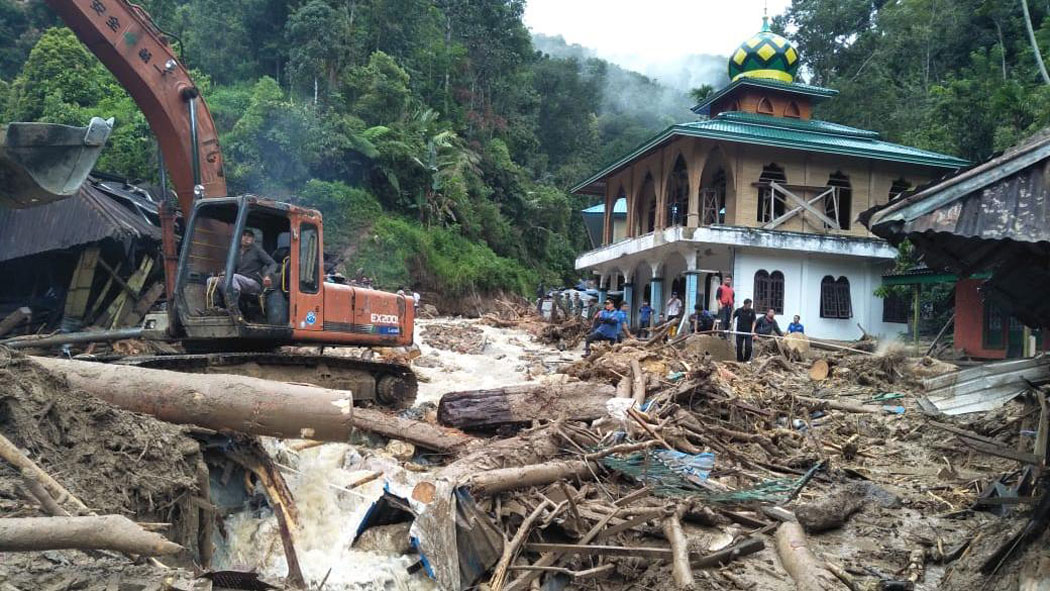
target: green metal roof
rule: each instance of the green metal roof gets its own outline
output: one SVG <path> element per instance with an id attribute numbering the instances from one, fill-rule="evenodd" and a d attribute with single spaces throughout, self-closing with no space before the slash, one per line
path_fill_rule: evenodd
<path id="1" fill-rule="evenodd" d="M 878 133 L 823 121 L 794 119 L 739 112 L 725 112 L 711 119 L 671 126 L 642 144 L 626 156 L 611 164 L 573 188 L 572 192 L 585 192 L 588 186 L 599 181 L 674 136 L 694 137 L 765 146 L 799 150 L 930 166 L 945 169 L 956 169 L 969 165 L 967 161 L 956 157 L 878 140 Z"/>
<path id="2" fill-rule="evenodd" d="M 736 89 L 745 86 L 750 86 L 765 89 L 769 89 L 808 96 L 815 102 L 829 98 L 838 94 L 837 90 L 800 83 L 793 83 L 783 82 L 772 79 L 743 77 L 727 85 L 709 96 L 691 109 L 694 113 L 705 115 L 709 113 L 712 104 Z"/>

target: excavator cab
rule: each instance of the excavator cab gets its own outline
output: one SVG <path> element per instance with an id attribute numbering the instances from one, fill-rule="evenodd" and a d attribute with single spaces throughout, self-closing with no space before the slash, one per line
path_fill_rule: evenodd
<path id="1" fill-rule="evenodd" d="M 175 281 L 174 306 L 175 332 L 189 348 L 220 350 L 263 350 L 289 344 L 311 344 L 395 346 L 412 344 L 414 315 L 413 303 L 404 296 L 325 281 L 323 258 L 323 223 L 318 211 L 251 195 L 200 200 L 195 205 L 184 235 Z M 236 289 L 235 276 L 239 261 L 241 240 L 246 230 L 275 263 L 268 284 L 261 291 Z"/>

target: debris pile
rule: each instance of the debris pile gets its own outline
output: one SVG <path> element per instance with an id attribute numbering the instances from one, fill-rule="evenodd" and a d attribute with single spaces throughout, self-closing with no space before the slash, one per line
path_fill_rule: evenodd
<path id="1" fill-rule="evenodd" d="M 478 354 L 484 350 L 486 343 L 483 331 L 479 328 L 474 326 L 459 324 L 443 323 L 445 324 L 430 324 L 422 332 L 421 337 L 425 343 L 435 348 L 465 354 Z"/>
<path id="2" fill-rule="evenodd" d="M 1020 581 L 1043 581 L 1048 573 L 1030 568 L 1044 557 L 1050 511 L 1043 480 L 1050 429 L 1044 382 L 1050 382 L 1050 362 L 1028 361 L 1019 375 L 992 364 L 982 369 L 1013 388 L 1022 374 L 1026 386 L 993 409 L 948 416 L 923 401 L 924 385 L 973 383 L 954 366 L 892 350 L 880 356 L 855 347 L 807 341 L 808 348 L 767 339 L 752 363 L 735 363 L 732 347 L 717 334 L 669 337 L 661 326 L 650 339 L 596 345 L 589 357 L 568 363 L 538 382 L 446 393 L 432 412 L 391 413 L 339 403 L 336 391 L 296 391 L 297 413 L 269 404 L 246 420 L 242 405 L 226 403 L 224 416 L 201 417 L 198 423 L 213 428 L 319 440 L 287 445 L 297 458 L 329 440 L 376 447 L 372 461 L 353 464 L 366 475 L 331 486 L 356 498 L 368 482 L 375 495 L 350 524 L 349 547 L 397 554 L 409 566 L 404 577 L 430 577 L 444 590 L 485 586 L 493 590 L 556 589 L 597 584 L 606 589 L 659 588 L 673 581 L 676 588 L 747 589 L 1017 589 Z M 113 507 L 73 486 L 88 479 L 40 450 L 32 428 L 39 421 L 46 443 L 62 441 L 48 430 L 86 420 L 59 419 L 67 387 L 24 358 L 8 356 L 2 366 L 13 373 L 1 386 L 7 408 L 43 382 L 36 406 L 0 414 L 0 431 L 28 449 L 46 470 L 97 506 L 136 515 L 153 509 L 132 495 Z M 280 452 L 270 461 L 259 446 L 213 432 L 207 460 L 214 494 L 217 475 L 231 470 L 216 452 L 220 445 L 266 489 L 254 505 L 280 525 L 280 540 L 268 544 L 267 556 L 284 549 L 291 585 L 300 577 L 294 539 L 302 533 L 293 498 L 279 473 L 310 469 Z M 160 469 L 194 498 L 201 452 L 173 454 L 185 438 L 176 426 L 154 435 L 154 422 L 79 395 L 87 417 L 126 416 L 141 422 L 152 445 L 114 427 L 120 438 L 94 438 L 95 444 L 133 468 L 138 458 L 162 458 L 134 476 L 150 483 Z M 435 347 L 479 355 L 484 332 L 467 323 L 427 325 L 422 338 Z M 231 378 L 195 376 L 194 387 L 169 393 L 168 419 L 188 423 L 197 398 L 222 397 L 225 388 L 205 388 Z M 142 384 L 161 383 L 141 367 L 81 372 L 72 382 L 105 398 L 98 375 L 117 372 Z M 129 482 L 170 512 L 148 520 L 175 524 L 185 508 L 169 500 L 174 492 Z M 274 402 L 273 391 L 307 386 L 270 383 L 266 392 L 239 378 L 240 397 Z M 509 322 L 521 329 L 545 325 L 511 308 L 480 322 Z M 112 399 L 152 413 L 157 396 L 146 391 L 134 399 Z M 0 510 L 27 511 L 24 499 L 0 492 Z M 88 363 L 49 360 L 43 365 L 64 376 Z M 4 465 L 0 477 L 17 486 L 23 475 Z M 980 395 L 981 389 L 968 384 L 965 395 Z M 324 573 L 310 572 L 308 579 L 316 584 Z M 362 456 L 346 445 L 345 457 Z M 150 450 L 162 440 L 165 452 Z"/>
<path id="3" fill-rule="evenodd" d="M 1008 453 L 1019 444 L 1018 433 L 1038 426 L 1038 406 L 1011 407 L 1009 417 L 988 417 L 969 422 L 924 416 L 916 400 L 923 378 L 956 368 L 939 362 L 909 359 L 896 351 L 886 355 L 817 351 L 794 361 L 774 347 L 750 364 L 715 361 L 705 334 L 664 342 L 658 339 L 595 348 L 591 357 L 565 367 L 565 374 L 588 381 L 555 386 L 454 393 L 442 398 L 437 419 L 460 428 L 527 425 L 518 435 L 490 443 L 481 456 L 466 455 L 440 471 L 441 478 L 465 487 L 509 542 L 485 578 L 493 589 L 528 589 L 540 577 L 555 588 L 594 579 L 616 587 L 615 580 L 651 587 L 672 579 L 678 588 L 788 589 L 803 589 L 966 588 L 993 548 L 976 557 L 965 553 L 976 533 L 997 523 L 982 509 L 985 490 L 995 481 L 1016 498 L 1044 489 L 1017 474 L 1045 464 L 1046 437 L 1041 455 Z M 1015 585 L 1024 560 L 1003 561 L 1003 578 Z M 982 442 L 992 431 L 1000 438 L 983 447 L 961 446 L 951 440 Z M 1010 521 L 1015 529 L 1034 527 L 1014 514 Z"/>
<path id="4" fill-rule="evenodd" d="M 119 544 L 143 540 L 162 545 L 157 555 L 180 551 L 176 558 L 186 564 L 200 558 L 198 539 L 206 529 L 201 521 L 200 486 L 207 486 L 207 471 L 198 442 L 187 436 L 181 427 L 119 409 L 73 389 L 29 359 L 0 346 L 0 476 L 0 513 L 5 516 L 1 546 L 47 543 L 49 536 L 74 535 L 62 528 L 71 523 L 60 520 L 94 520 L 89 527 L 112 535 L 113 539 L 86 548 L 119 548 Z M 86 555 L 74 551 L 28 555 L 26 560 L 0 561 L 0 578 L 17 589 L 51 588 L 106 589 L 106 579 L 136 581 L 162 578 L 155 568 L 132 563 L 114 553 L 88 550 Z M 48 530 L 48 523 L 61 529 Z"/>

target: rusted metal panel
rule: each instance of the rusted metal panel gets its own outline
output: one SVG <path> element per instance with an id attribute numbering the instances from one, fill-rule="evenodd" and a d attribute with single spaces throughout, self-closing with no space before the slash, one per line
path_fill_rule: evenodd
<path id="1" fill-rule="evenodd" d="M 26 209 L 9 209 L 0 207 L 0 262 L 50 251 L 63 250 L 109 238 L 124 242 L 142 239 L 159 242 L 161 237 L 160 229 L 142 209 L 123 205 L 119 201 L 127 202 L 132 196 L 119 194 L 115 189 L 95 179 L 83 184 L 76 194 L 68 199 Z"/>

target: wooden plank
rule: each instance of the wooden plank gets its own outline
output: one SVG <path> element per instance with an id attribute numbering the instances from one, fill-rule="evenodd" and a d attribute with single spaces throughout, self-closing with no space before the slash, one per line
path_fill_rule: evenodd
<path id="1" fill-rule="evenodd" d="M 1043 460 L 1034 454 L 1011 449 L 1000 445 L 994 445 L 981 441 L 969 439 L 965 437 L 959 437 L 959 439 L 968 446 L 980 452 L 995 456 L 1041 467 L 1043 464 Z"/>
<path id="2" fill-rule="evenodd" d="M 543 553 L 579 554 L 592 555 L 623 556 L 634 556 L 670 560 L 672 556 L 672 550 L 668 548 L 642 547 L 629 547 L 598 545 L 585 545 L 550 543 L 527 543 L 525 549 Z"/>
<path id="3" fill-rule="evenodd" d="M 774 191 L 779 192 L 790 198 L 800 207 L 815 216 L 820 220 L 832 228 L 837 229 L 841 229 L 837 221 L 832 220 L 821 211 L 793 193 L 775 182 L 771 182 L 770 184 Z"/>
<path id="4" fill-rule="evenodd" d="M 127 292 L 121 292 L 113 302 L 107 311 L 106 318 L 110 329 L 118 328 L 127 308 L 129 298 Z M 151 257 L 145 257 L 137 270 L 128 281 L 128 286 L 136 293 L 140 293 L 147 276 L 151 270 L 154 262 Z"/>
<path id="5" fill-rule="evenodd" d="M 774 229 L 798 214 L 804 209 L 800 206 L 798 206 L 777 218 L 767 223 L 762 229 Z M 819 200 L 822 200 L 826 195 L 834 190 L 833 188 L 826 188 L 828 189 L 809 200 L 809 204 L 813 204 Z"/>
<path id="6" fill-rule="evenodd" d="M 160 298 L 165 292 L 165 285 L 163 281 L 158 281 L 151 286 L 142 296 L 132 310 L 128 312 L 121 323 L 126 326 L 137 326 L 152 307 Z"/>
<path id="7" fill-rule="evenodd" d="M 112 288 L 114 281 L 114 277 L 116 277 L 122 267 L 122 262 L 110 273 L 107 281 L 96 297 L 90 312 L 84 316 L 85 324 L 91 325 L 102 313 L 105 306 L 106 298 Z M 99 261 L 105 270 L 109 270 L 108 265 L 104 265 L 104 261 L 100 257 Z"/>
<path id="8" fill-rule="evenodd" d="M 84 317 L 90 295 L 100 251 L 98 246 L 90 246 L 82 252 L 70 282 L 69 289 L 66 296 L 64 308 L 64 316 L 80 319 Z"/>
<path id="9" fill-rule="evenodd" d="M 1037 504 L 1041 499 L 1041 497 L 991 497 L 989 498 L 980 498 L 976 500 L 974 504 L 978 506 L 997 506 L 1008 505 L 1031 504 Z"/>

